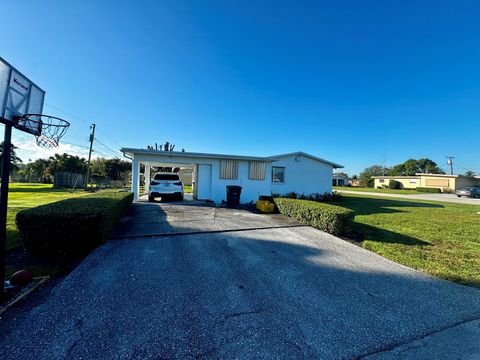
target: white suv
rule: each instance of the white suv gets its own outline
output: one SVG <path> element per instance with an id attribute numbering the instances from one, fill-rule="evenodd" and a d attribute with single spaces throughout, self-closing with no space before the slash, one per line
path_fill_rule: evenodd
<path id="1" fill-rule="evenodd" d="M 183 188 L 183 184 L 180 179 L 178 175 L 174 173 L 157 173 L 154 177 L 150 184 L 149 188 L 148 197 L 149 201 L 153 201 L 157 197 L 165 197 L 170 196 L 175 198 L 181 201 L 184 197 Z"/>

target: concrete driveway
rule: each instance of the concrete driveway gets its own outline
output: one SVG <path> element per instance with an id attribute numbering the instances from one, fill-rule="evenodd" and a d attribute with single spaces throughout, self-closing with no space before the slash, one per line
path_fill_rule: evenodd
<path id="1" fill-rule="evenodd" d="M 440 358 L 464 358 L 479 351 L 480 290 L 435 279 L 395 263 L 335 237 L 306 226 L 294 227 L 288 220 L 282 227 L 277 217 L 277 225 L 255 230 L 203 231 L 183 235 L 176 232 L 144 237 L 138 236 L 110 241 L 92 253 L 67 277 L 53 289 L 45 301 L 32 308 L 14 310 L 0 323 L 0 359 L 66 359 L 253 358 L 297 358 L 346 359 L 366 357 L 381 358 L 430 358 L 436 350 Z M 240 211 L 222 209 L 224 219 L 229 217 L 233 229 L 244 214 Z M 167 219 L 173 216 L 168 207 L 161 205 Z M 272 223 L 271 216 L 257 215 L 267 223 Z M 205 216 L 209 216 L 211 208 L 205 207 Z"/>
<path id="2" fill-rule="evenodd" d="M 432 193 L 418 194 L 399 194 L 387 193 L 369 192 L 350 190 L 334 190 L 341 193 L 362 195 L 369 196 L 376 196 L 396 198 L 401 198 L 415 200 L 424 200 L 446 202 L 463 204 L 480 205 L 480 199 L 469 198 L 463 197 L 460 198 L 453 194 L 436 194 Z"/>

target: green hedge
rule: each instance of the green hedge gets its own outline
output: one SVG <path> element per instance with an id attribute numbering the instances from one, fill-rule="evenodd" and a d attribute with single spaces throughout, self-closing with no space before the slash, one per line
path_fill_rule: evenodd
<path id="1" fill-rule="evenodd" d="M 441 189 L 439 188 L 420 187 L 419 187 L 418 188 L 417 186 L 416 191 L 420 192 L 429 193 L 441 193 Z"/>
<path id="2" fill-rule="evenodd" d="M 133 194 L 124 192 L 105 192 L 78 198 L 74 198 L 20 211 L 15 218 L 26 252 L 33 257 L 60 260 L 74 260 L 84 256 L 97 246 L 105 241 L 113 229 L 119 218 L 126 212 L 133 200 Z"/>
<path id="3" fill-rule="evenodd" d="M 402 188 L 402 184 L 398 181 L 394 180 L 390 180 L 389 183 L 389 188 L 392 189 L 400 189 Z"/>
<path id="4" fill-rule="evenodd" d="M 350 232 L 352 229 L 354 218 L 354 211 L 343 207 L 313 201 L 282 198 L 275 198 L 274 201 L 278 208 L 279 212 L 298 221 L 334 235 L 342 235 Z"/>

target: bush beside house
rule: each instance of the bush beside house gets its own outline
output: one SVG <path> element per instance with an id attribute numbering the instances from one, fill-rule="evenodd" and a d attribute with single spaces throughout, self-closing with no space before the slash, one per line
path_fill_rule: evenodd
<path id="1" fill-rule="evenodd" d="M 420 187 L 418 187 L 417 186 L 416 191 L 420 192 L 429 193 L 440 193 L 442 192 L 440 188 L 421 187 Z"/>
<path id="2" fill-rule="evenodd" d="M 293 218 L 298 221 L 334 235 L 343 235 L 351 232 L 354 220 L 354 212 L 349 209 L 334 205 L 307 200 L 292 199 L 286 198 L 275 198 L 274 201 L 280 213 Z"/>
<path id="3" fill-rule="evenodd" d="M 15 218 L 25 248 L 28 254 L 37 258 L 41 258 L 67 261 L 81 258 L 86 255 L 97 246 L 104 242 L 111 232 L 119 218 L 126 212 L 133 200 L 133 194 L 122 192 L 107 192 L 79 198 L 74 198 L 20 211 Z"/>
<path id="4" fill-rule="evenodd" d="M 391 189 L 402 189 L 402 184 L 398 181 L 394 180 L 390 180 L 389 182 L 389 186 L 387 186 Z"/>

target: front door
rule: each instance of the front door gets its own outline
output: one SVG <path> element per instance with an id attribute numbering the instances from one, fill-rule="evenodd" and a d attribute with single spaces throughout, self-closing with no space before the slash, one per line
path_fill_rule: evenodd
<path id="1" fill-rule="evenodd" d="M 212 172 L 212 165 L 200 164 L 197 166 L 196 187 L 197 191 L 196 192 L 196 198 L 200 200 L 211 200 L 211 194 Z"/>

